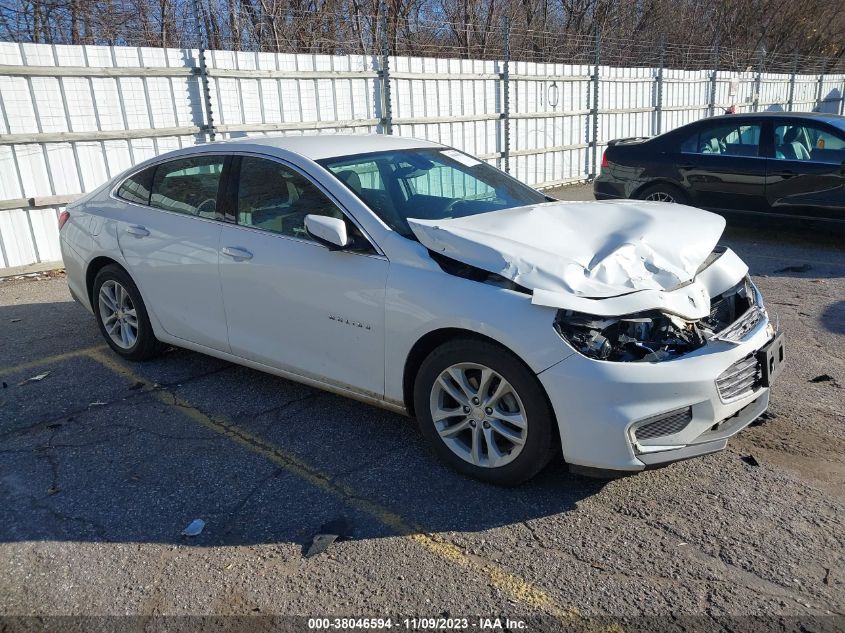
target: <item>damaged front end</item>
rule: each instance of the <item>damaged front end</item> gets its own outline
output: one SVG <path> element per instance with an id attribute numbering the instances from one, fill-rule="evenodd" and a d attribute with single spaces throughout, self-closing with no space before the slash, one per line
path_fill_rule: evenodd
<path id="1" fill-rule="evenodd" d="M 657 362 L 679 357 L 702 347 L 712 338 L 734 342 L 741 340 L 765 315 L 759 300 L 759 294 L 749 278 L 745 277 L 740 283 L 711 300 L 710 315 L 693 321 L 676 315 L 653 310 L 617 317 L 597 316 L 564 309 L 558 311 L 554 324 L 559 335 L 581 354 L 591 359 L 619 362 Z"/>

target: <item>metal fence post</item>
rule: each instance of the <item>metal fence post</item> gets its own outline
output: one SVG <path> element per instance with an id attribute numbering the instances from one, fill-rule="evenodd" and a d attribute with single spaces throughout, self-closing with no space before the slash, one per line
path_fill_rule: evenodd
<path id="1" fill-rule="evenodd" d="M 592 180 L 596 178 L 596 165 L 598 161 L 598 142 L 599 84 L 600 62 L 601 57 L 600 52 L 601 37 L 599 28 L 596 26 L 594 45 L 594 72 L 592 78 L 592 101 L 591 105 L 592 127 L 592 133 L 590 142 L 592 159 L 591 161 L 589 178 Z"/>
<path id="2" fill-rule="evenodd" d="M 788 111 L 793 111 L 794 105 L 794 100 L 795 84 L 797 72 L 798 62 L 798 54 L 796 50 L 793 57 L 793 62 L 791 75 L 790 80 L 789 88 L 788 105 Z"/>
<path id="3" fill-rule="evenodd" d="M 659 41 L 659 66 L 656 81 L 656 93 L 655 120 L 655 131 L 658 136 L 662 131 L 663 90 L 665 55 L 665 34 L 661 33 Z"/>
<path id="4" fill-rule="evenodd" d="M 819 75 L 817 82 L 816 99 L 816 108 L 820 110 L 822 105 L 823 91 L 823 84 L 825 75 L 825 71 L 827 66 L 827 58 L 823 58 L 822 63 L 821 72 Z"/>
<path id="5" fill-rule="evenodd" d="M 510 173 L 510 124 L 509 73 L 510 53 L 509 30 L 509 20 L 506 15 L 502 20 L 503 36 L 503 71 L 501 75 L 503 86 L 503 105 L 502 109 L 503 139 L 503 165 L 506 172 Z"/>
<path id="6" fill-rule="evenodd" d="M 392 108 L 390 78 L 389 67 L 389 58 L 390 50 L 389 43 L 387 6 L 385 1 L 381 0 L 379 5 L 380 19 L 381 57 L 381 68 L 379 73 L 381 82 L 382 91 L 382 115 L 381 120 L 382 128 L 382 132 L 389 135 L 392 134 Z"/>
<path id="7" fill-rule="evenodd" d="M 207 44 L 205 33 L 201 16 L 202 9 L 200 5 L 200 0 L 194 0 L 195 23 L 198 40 L 198 50 L 199 74 L 201 85 L 201 91 L 206 120 L 205 130 L 210 141 L 214 141 L 216 136 L 212 113 L 212 107 L 206 60 L 205 56 Z"/>
<path id="8" fill-rule="evenodd" d="M 710 78 L 708 112 L 711 117 L 716 114 L 716 105 L 717 85 L 720 57 L 720 38 L 718 32 L 714 46 L 713 66 Z"/>
<path id="9" fill-rule="evenodd" d="M 754 91 L 753 111 L 758 113 L 760 105 L 760 98 L 762 78 L 762 71 L 764 63 L 765 51 L 761 48 L 759 55 L 758 66 L 755 78 Z"/>
<path id="10" fill-rule="evenodd" d="M 840 91 L 839 108 L 839 115 L 842 116 L 845 112 L 845 80 Z"/>

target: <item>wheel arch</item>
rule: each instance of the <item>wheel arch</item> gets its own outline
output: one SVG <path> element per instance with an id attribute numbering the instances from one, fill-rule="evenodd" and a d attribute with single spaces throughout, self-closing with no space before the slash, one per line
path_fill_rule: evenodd
<path id="1" fill-rule="evenodd" d="M 683 195 L 685 199 L 689 200 L 689 195 L 682 186 L 670 179 L 665 177 L 658 177 L 649 180 L 639 186 L 631 192 L 631 199 L 641 199 L 641 196 L 644 191 L 656 185 L 666 185 L 677 190 Z"/>
<path id="2" fill-rule="evenodd" d="M 493 338 L 474 331 L 452 327 L 447 327 L 430 331 L 416 341 L 407 355 L 403 372 L 403 399 L 409 416 L 414 417 L 414 384 L 421 365 L 431 352 L 447 342 L 460 339 L 482 341 L 493 345 L 510 354 L 520 362 L 532 375 L 536 376 L 536 372 L 514 351 L 499 341 Z M 559 427 L 556 420 L 556 415 L 550 399 L 542 382 L 538 378 L 537 382 L 545 398 L 554 419 L 553 427 L 559 442 Z"/>
<path id="3" fill-rule="evenodd" d="M 93 259 L 89 263 L 86 269 L 85 278 L 85 285 L 87 296 L 92 307 L 95 305 L 93 293 L 94 280 L 99 272 L 105 267 L 109 265 L 115 265 L 125 272 L 128 276 L 134 280 L 128 270 L 118 261 L 108 256 L 98 256 Z"/>

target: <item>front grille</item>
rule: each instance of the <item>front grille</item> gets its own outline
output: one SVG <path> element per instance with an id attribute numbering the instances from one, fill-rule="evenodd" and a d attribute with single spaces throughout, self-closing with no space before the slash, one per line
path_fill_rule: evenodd
<path id="1" fill-rule="evenodd" d="M 739 342 L 750 332 L 754 329 L 763 317 L 763 310 L 757 306 L 753 306 L 742 315 L 734 322 L 720 332 L 716 338 L 726 341 L 733 342 Z"/>
<path id="2" fill-rule="evenodd" d="M 662 436 L 672 435 L 681 431 L 688 425 L 692 418 L 691 408 L 688 407 L 684 409 L 657 416 L 650 420 L 639 424 L 634 431 L 635 438 L 639 441 L 650 439 Z"/>
<path id="3" fill-rule="evenodd" d="M 716 385 L 721 399 L 726 402 L 745 396 L 757 390 L 761 384 L 762 372 L 756 357 L 751 355 L 734 363 L 716 379 Z"/>

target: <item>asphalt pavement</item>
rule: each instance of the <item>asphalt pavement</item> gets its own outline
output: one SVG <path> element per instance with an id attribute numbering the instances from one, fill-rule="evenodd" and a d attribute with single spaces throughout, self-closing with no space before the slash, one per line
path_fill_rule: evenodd
<path id="1" fill-rule="evenodd" d="M 571 475 L 563 463 L 555 463 L 534 480 L 516 489 L 501 489 L 465 479 L 439 464 L 426 448 L 411 419 L 196 353 L 175 349 L 145 364 L 124 362 L 104 345 L 92 316 L 72 301 L 61 273 L 0 282 L 0 614 L 26 616 L 284 615 L 405 619 L 413 616 L 522 618 L 539 630 L 593 616 L 667 619 L 670 614 L 701 619 L 751 615 L 824 616 L 831 625 L 845 623 L 845 287 L 845 238 L 827 229 L 764 222 L 731 224 L 724 241 L 744 258 L 787 338 L 788 365 L 772 392 L 770 415 L 731 440 L 724 452 L 607 482 Z M 323 525 L 339 519 L 349 525 L 347 537 L 311 559 L 303 555 Z M 206 523 L 197 537 L 180 534 L 196 518 Z M 576 186 L 558 194 L 570 198 L 588 198 L 589 189 Z"/>

